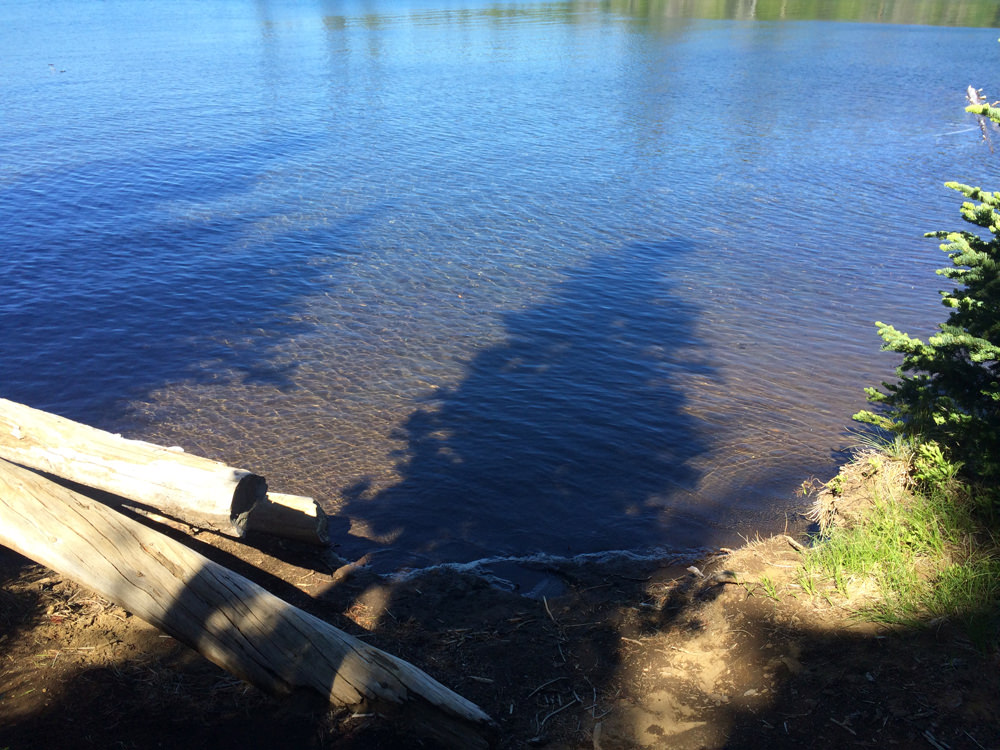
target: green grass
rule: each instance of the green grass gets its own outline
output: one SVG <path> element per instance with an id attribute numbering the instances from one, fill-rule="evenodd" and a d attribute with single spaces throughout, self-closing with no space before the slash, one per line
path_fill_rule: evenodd
<path id="1" fill-rule="evenodd" d="M 907 460 L 910 477 L 909 491 L 889 492 L 876 481 L 869 482 L 870 494 L 866 511 L 849 527 L 838 526 L 829 530 L 827 536 L 805 554 L 798 582 L 807 593 L 817 594 L 817 580 L 825 579 L 844 597 L 849 599 L 863 581 L 875 595 L 858 602 L 858 616 L 889 624 L 919 625 L 946 619 L 964 624 L 971 639 L 983 649 L 1000 647 L 1000 535 L 991 515 L 981 512 L 986 507 L 975 490 L 957 480 L 957 472 L 947 465 L 939 451 L 921 446 L 909 448 L 897 444 L 883 454 L 885 460 Z M 845 467 L 845 471 L 861 471 L 868 477 L 882 469 L 879 457 L 868 451 L 860 462 Z M 842 479 L 830 488 L 838 491 L 845 483 Z"/>
<path id="2" fill-rule="evenodd" d="M 818 592 L 815 579 L 815 573 L 814 566 L 808 567 L 804 565 L 800 570 L 797 582 L 805 593 L 811 596 L 816 596 Z"/>
<path id="3" fill-rule="evenodd" d="M 761 589 L 767 597 L 775 601 L 779 601 L 776 583 L 766 576 L 762 576 L 759 583 Z"/>

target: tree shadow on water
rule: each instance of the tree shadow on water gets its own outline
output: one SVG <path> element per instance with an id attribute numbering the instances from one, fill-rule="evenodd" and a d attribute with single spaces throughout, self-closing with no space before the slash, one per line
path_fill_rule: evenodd
<path id="1" fill-rule="evenodd" d="M 669 517 L 671 497 L 689 493 L 698 477 L 688 462 L 707 448 L 698 421 L 685 412 L 684 379 L 713 375 L 693 328 L 698 307 L 676 294 L 670 272 L 687 259 L 693 248 L 684 241 L 636 243 L 567 271 L 567 277 L 542 304 L 506 315 L 506 341 L 474 356 L 460 385 L 434 395 L 429 406 L 413 413 L 404 426 L 407 447 L 398 468 L 404 480 L 374 496 L 363 484 L 347 489 L 345 515 L 367 527 L 377 538 L 389 539 L 395 562 L 421 566 L 447 560 L 471 560 L 490 555 L 541 552 L 560 555 L 653 547 L 681 539 L 684 547 L 697 546 L 697 527 L 680 529 L 681 520 Z"/>
<path id="2" fill-rule="evenodd" d="M 135 428 L 128 404 L 172 383 L 185 382 L 203 384 L 227 378 L 292 390 L 297 362 L 274 362 L 282 343 L 312 327 L 299 315 L 302 299 L 330 285 L 339 262 L 357 252 L 355 237 L 388 208 L 382 200 L 322 223 L 298 220 L 279 183 L 271 186 L 267 176 L 309 158 L 317 146 L 315 138 L 288 136 L 218 147 L 195 154 L 181 146 L 92 161 L 74 168 L 34 173 L 0 189 L 0 214 L 8 218 L 4 263 L 0 272 L 6 294 L 0 303 L 0 375 L 5 397 L 103 428 L 126 433 Z"/>

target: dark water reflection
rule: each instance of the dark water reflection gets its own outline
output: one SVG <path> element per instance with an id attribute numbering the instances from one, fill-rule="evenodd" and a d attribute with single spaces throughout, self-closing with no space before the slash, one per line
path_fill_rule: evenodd
<path id="1" fill-rule="evenodd" d="M 1000 10 L 995 3 L 972 0 L 945 2 L 941 0 L 882 0 L 878 2 L 860 3 L 853 0 L 694 0 L 607 0 L 606 6 L 626 15 L 656 25 L 667 23 L 674 19 L 693 18 L 754 21 L 786 21 L 795 20 L 846 21 L 872 23 L 944 25 L 952 26 L 996 26 L 1000 20 Z"/>

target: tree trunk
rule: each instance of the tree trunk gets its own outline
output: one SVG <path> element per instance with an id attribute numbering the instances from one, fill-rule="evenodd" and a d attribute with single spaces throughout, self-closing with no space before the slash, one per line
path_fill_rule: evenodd
<path id="1" fill-rule="evenodd" d="M 328 519 L 313 498 L 280 493 L 268 492 L 265 501 L 256 503 L 248 514 L 245 530 L 249 532 L 258 532 L 319 546 L 325 546 L 328 542 Z"/>
<path id="2" fill-rule="evenodd" d="M 228 671 L 270 692 L 284 693 L 301 688 L 311 688 L 338 705 L 365 705 L 400 718 L 456 748 L 486 748 L 493 721 L 480 709 L 408 663 L 372 647 L 272 595 L 258 585 L 213 562 L 181 544 L 89 498 L 25 469 L 0 460 L 0 543 L 95 590 L 188 645 Z"/>
<path id="3" fill-rule="evenodd" d="M 255 530 L 322 544 L 326 542 L 326 517 L 310 498 L 299 498 L 291 506 L 277 499 L 293 496 L 279 496 L 273 501 L 267 500 L 267 483 L 261 476 L 208 459 L 187 454 L 180 448 L 167 448 L 140 441 L 128 439 L 5 399 L 0 399 L 0 458 L 122 497 L 192 525 L 239 537 L 245 534 L 249 516 L 260 515 L 250 523 Z"/>

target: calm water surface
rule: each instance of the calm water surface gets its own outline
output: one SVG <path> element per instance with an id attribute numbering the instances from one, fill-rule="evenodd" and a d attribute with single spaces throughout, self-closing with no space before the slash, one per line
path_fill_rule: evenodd
<path id="1" fill-rule="evenodd" d="M 266 474 L 273 489 L 314 495 L 336 516 L 335 539 L 347 556 L 378 549 L 381 569 L 502 556 L 686 550 L 780 529 L 799 504 L 793 492 L 806 477 L 830 477 L 865 387 L 891 375 L 895 360 L 879 354 L 874 319 L 923 335 L 943 317 L 933 272 L 945 258 L 921 232 L 957 226 L 958 195 L 941 187 L 948 178 L 995 186 L 997 167 L 963 108 L 965 87 L 998 81 L 997 2 L 884 3 L 868 17 L 844 18 L 838 3 L 648 3 L 639 14 L 623 3 L 357 2 L 8 2 L 0 6 L 0 282 L 0 395 L 133 436 L 173 444 Z"/>

